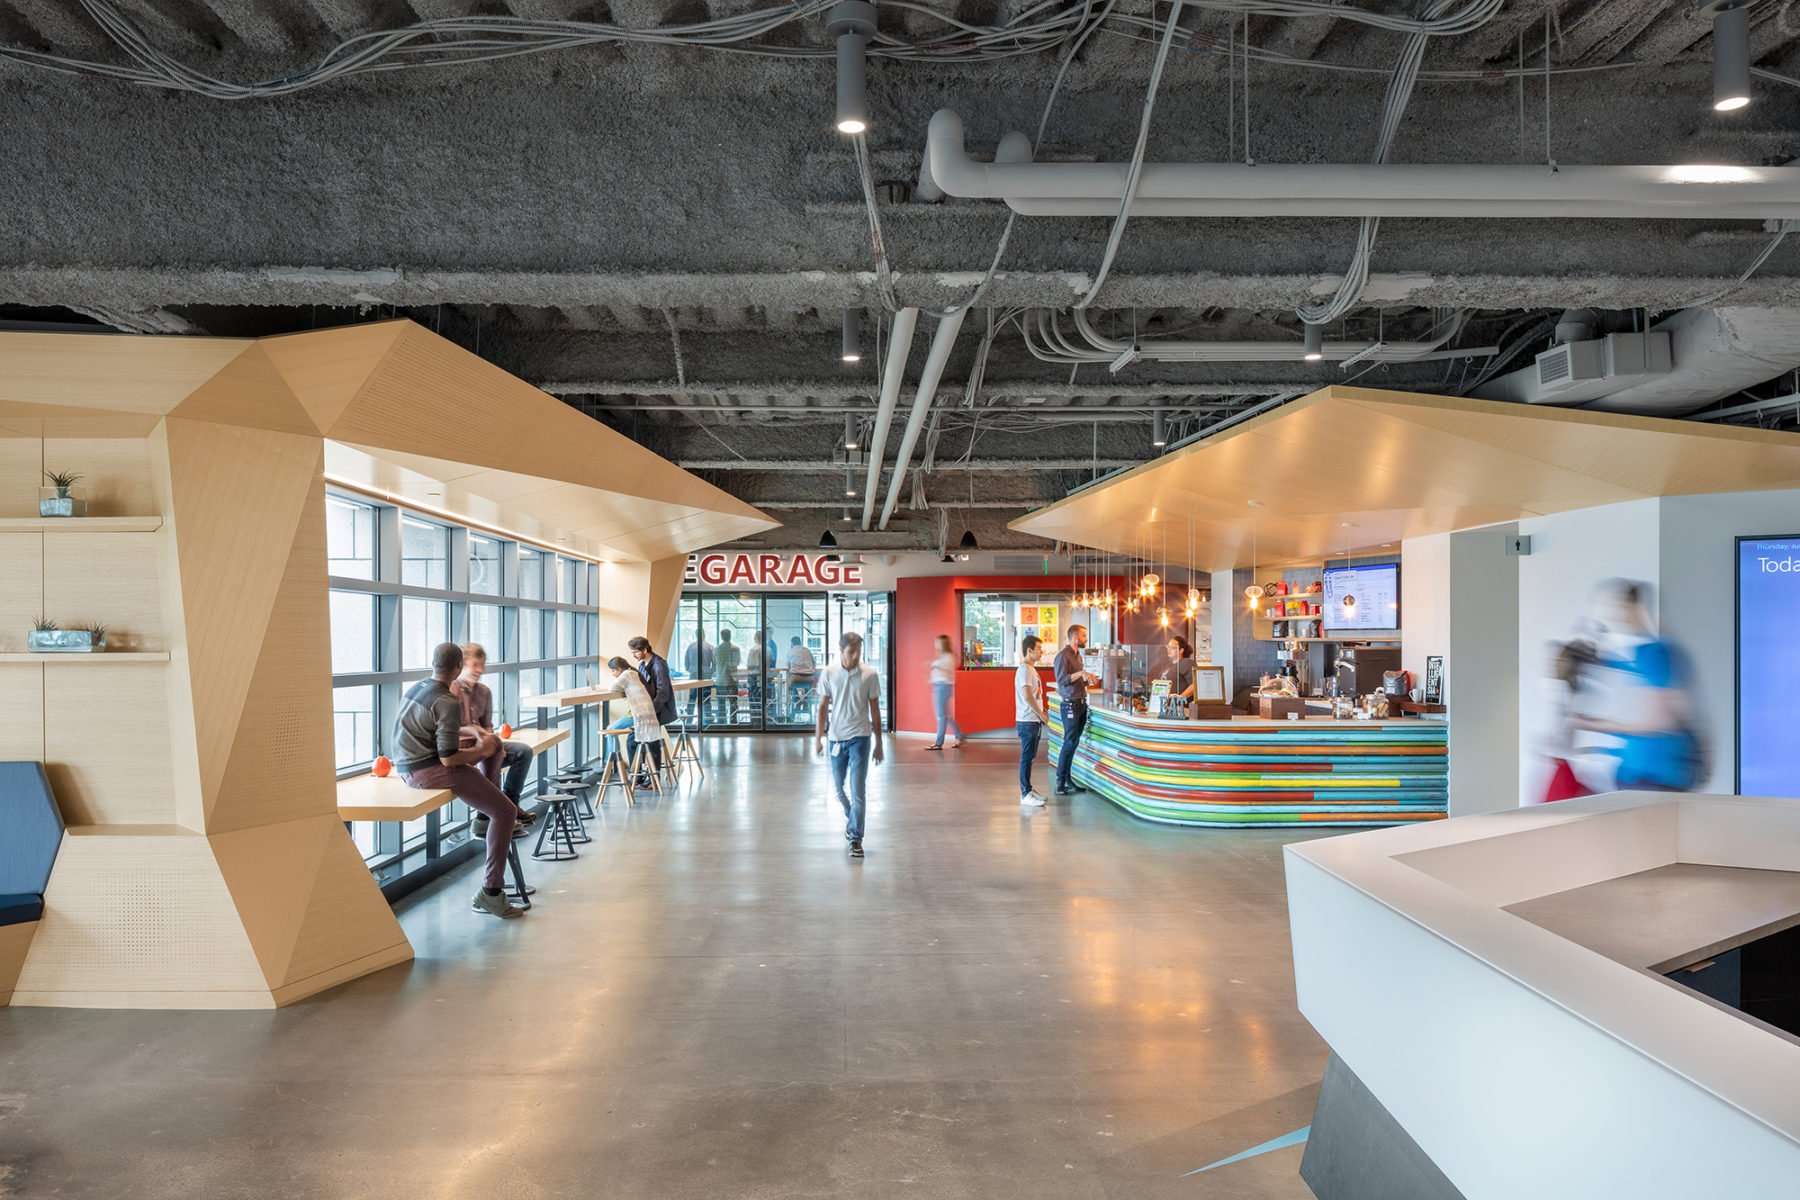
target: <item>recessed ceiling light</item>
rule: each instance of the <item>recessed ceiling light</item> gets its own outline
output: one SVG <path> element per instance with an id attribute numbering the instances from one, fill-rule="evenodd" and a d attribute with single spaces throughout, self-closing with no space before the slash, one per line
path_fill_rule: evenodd
<path id="1" fill-rule="evenodd" d="M 1254 499 L 1246 501 L 1249 507 L 1259 507 L 1263 506 L 1263 502 Z"/>

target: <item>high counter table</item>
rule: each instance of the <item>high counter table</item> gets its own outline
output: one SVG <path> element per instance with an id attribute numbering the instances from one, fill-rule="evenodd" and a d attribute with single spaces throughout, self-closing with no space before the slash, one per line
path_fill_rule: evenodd
<path id="1" fill-rule="evenodd" d="M 1156 718 L 1093 702 L 1072 770 L 1074 780 L 1138 818 L 1159 823 L 1208 827 L 1353 826 L 1393 825 L 1442 819 L 1447 809 L 1447 722 L 1410 719 L 1369 721 L 1309 717 L 1289 721 L 1247 717 L 1194 721 Z M 1062 728 L 1058 708 L 1051 707 L 1048 731 L 1052 766 L 1061 748 Z"/>
<path id="2" fill-rule="evenodd" d="M 586 705 L 601 704 L 600 718 L 604 726 L 610 716 L 609 705 L 611 701 L 624 699 L 622 689 L 589 686 L 521 698 L 520 708 L 575 708 L 575 766 L 580 767 L 585 759 L 581 749 L 586 745 L 585 728 Z M 714 686 L 710 680 L 679 680 L 673 682 L 672 689 L 676 694 Z"/>

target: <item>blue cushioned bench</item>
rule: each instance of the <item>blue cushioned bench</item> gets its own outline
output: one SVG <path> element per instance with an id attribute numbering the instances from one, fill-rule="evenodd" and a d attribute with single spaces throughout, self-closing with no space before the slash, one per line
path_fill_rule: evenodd
<path id="1" fill-rule="evenodd" d="M 43 898 L 64 832 L 64 825 L 41 762 L 0 762 L 0 1007 L 9 1004 L 18 975 L 43 912 Z"/>

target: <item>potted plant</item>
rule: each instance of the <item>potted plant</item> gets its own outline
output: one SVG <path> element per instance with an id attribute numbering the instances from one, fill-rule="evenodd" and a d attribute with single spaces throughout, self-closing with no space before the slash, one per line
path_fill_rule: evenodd
<path id="1" fill-rule="evenodd" d="M 45 471 L 44 476 L 51 486 L 40 489 L 40 517 L 82 517 L 86 515 L 87 505 L 85 498 L 73 495 L 71 488 L 84 477 L 78 473 L 69 471 Z"/>
<path id="2" fill-rule="evenodd" d="M 28 650 L 32 652 L 57 653 L 89 653 L 104 649 L 106 626 L 97 624 L 89 627 L 74 629 L 63 629 L 55 619 L 40 616 L 34 619 L 33 628 L 28 637 Z"/>

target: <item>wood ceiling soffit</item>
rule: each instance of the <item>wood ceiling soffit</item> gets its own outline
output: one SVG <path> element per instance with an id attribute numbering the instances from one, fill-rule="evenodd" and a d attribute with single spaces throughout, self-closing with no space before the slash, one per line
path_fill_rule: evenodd
<path id="1" fill-rule="evenodd" d="M 482 466 L 653 499 L 700 504 L 716 510 L 758 517 L 757 510 L 536 388 L 409 321 L 399 340 L 340 419 L 325 431 L 327 437 L 381 451 L 404 452 L 452 462 L 469 462 L 471 446 L 479 448 Z"/>
<path id="2" fill-rule="evenodd" d="M 169 413 L 170 417 L 318 437 L 319 429 L 309 412 L 304 408 L 261 344 L 254 344 L 216 373 Z"/>
<path id="3" fill-rule="evenodd" d="M 0 402 L 156 416 L 164 416 L 255 343 L 250 340 L 115 334 L 0 332 Z"/>
<path id="4" fill-rule="evenodd" d="M 322 433 L 334 427 L 398 341 L 409 321 L 386 321 L 261 339 L 260 345 L 309 415 L 316 429 Z"/>

